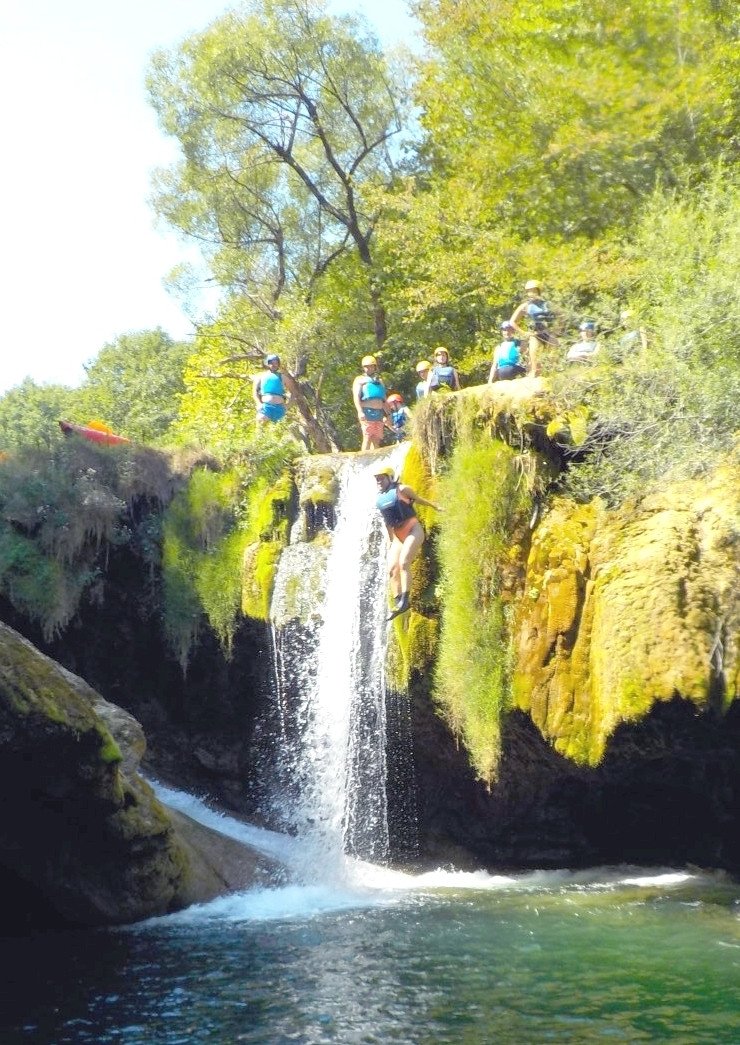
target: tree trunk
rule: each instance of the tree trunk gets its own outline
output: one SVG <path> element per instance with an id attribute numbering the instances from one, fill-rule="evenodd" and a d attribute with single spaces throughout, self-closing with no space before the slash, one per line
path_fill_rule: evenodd
<path id="1" fill-rule="evenodd" d="M 320 453 L 336 452 L 339 448 L 334 441 L 324 430 L 315 416 L 299 384 L 291 374 L 283 370 L 281 373 L 285 386 L 290 393 L 291 401 L 296 407 L 315 450 Z"/>

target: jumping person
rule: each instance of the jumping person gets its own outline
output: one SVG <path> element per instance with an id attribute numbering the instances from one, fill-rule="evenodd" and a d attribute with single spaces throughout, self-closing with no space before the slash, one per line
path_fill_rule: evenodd
<path id="1" fill-rule="evenodd" d="M 540 373 L 541 366 L 539 358 L 541 347 L 546 346 L 557 346 L 559 340 L 549 331 L 549 324 L 555 319 L 549 304 L 543 299 L 539 280 L 530 280 L 525 283 L 526 299 L 515 310 L 510 319 L 516 330 L 529 338 L 529 374 L 535 376 Z M 522 329 L 518 324 L 521 319 L 527 324 L 527 329 Z"/>
<path id="2" fill-rule="evenodd" d="M 493 360 L 488 379 L 488 383 L 512 380 L 526 374 L 526 367 L 522 365 L 520 349 L 521 341 L 515 337 L 515 327 L 510 321 L 506 321 L 501 324 L 502 341 L 494 350 Z"/>
<path id="3" fill-rule="evenodd" d="M 266 356 L 265 361 L 267 369 L 255 377 L 253 384 L 253 396 L 257 410 L 256 416 L 258 427 L 265 422 L 278 422 L 285 416 L 287 398 L 286 391 L 280 371 L 280 357 L 274 353 Z"/>
<path id="4" fill-rule="evenodd" d="M 451 364 L 448 350 L 444 346 L 440 346 L 435 349 L 434 356 L 434 363 L 428 375 L 426 385 L 426 393 L 445 387 L 458 392 L 460 388 L 459 376 L 456 369 Z"/>
<path id="5" fill-rule="evenodd" d="M 383 437 L 386 417 L 388 413 L 386 402 L 386 389 L 378 374 L 377 360 L 375 356 L 368 355 L 362 358 L 361 364 L 363 372 L 354 379 L 352 389 L 353 398 L 362 434 L 362 451 L 380 447 Z"/>
<path id="6" fill-rule="evenodd" d="M 396 608 L 389 616 L 388 621 L 410 609 L 409 594 L 411 575 L 410 567 L 417 556 L 425 538 L 425 533 L 412 505 L 416 503 L 441 511 L 439 506 L 419 496 L 410 487 L 395 480 L 393 467 L 389 465 L 379 468 L 375 475 L 378 491 L 376 506 L 382 515 L 390 542 L 387 559 L 389 582 Z"/>

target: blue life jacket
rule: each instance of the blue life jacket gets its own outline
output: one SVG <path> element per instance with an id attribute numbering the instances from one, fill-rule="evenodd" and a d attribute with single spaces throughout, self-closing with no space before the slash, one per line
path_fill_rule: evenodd
<path id="1" fill-rule="evenodd" d="M 260 379 L 259 386 L 259 395 L 276 395 L 285 396 L 285 389 L 281 375 L 278 373 L 270 372 Z"/>
<path id="2" fill-rule="evenodd" d="M 513 366 L 519 365 L 521 361 L 520 350 L 520 340 L 511 338 L 501 343 L 497 348 L 495 361 L 496 367 Z"/>
<path id="3" fill-rule="evenodd" d="M 361 384 L 360 395 L 360 401 L 366 401 L 372 399 L 378 399 L 385 400 L 386 396 L 386 390 L 384 385 L 379 378 L 369 376 L 365 376 Z"/>
<path id="4" fill-rule="evenodd" d="M 403 430 L 408 419 L 407 408 L 403 405 L 397 409 L 391 411 L 390 419 L 393 428 L 399 431 Z"/>
<path id="5" fill-rule="evenodd" d="M 432 373 L 430 385 L 430 389 L 434 389 L 438 388 L 442 385 L 446 385 L 453 389 L 455 386 L 455 368 L 448 364 L 444 366 L 436 365 L 432 368 Z"/>
<path id="6" fill-rule="evenodd" d="M 398 495 L 398 483 L 393 483 L 388 489 L 378 495 L 376 499 L 376 506 L 380 511 L 386 525 L 392 529 L 397 527 L 410 518 L 415 518 L 416 514 L 412 504 L 401 499 Z"/>
<path id="7" fill-rule="evenodd" d="M 534 326 L 541 328 L 554 319 L 554 316 L 548 303 L 542 299 L 536 299 L 528 302 L 526 308 L 526 313 L 529 320 Z"/>

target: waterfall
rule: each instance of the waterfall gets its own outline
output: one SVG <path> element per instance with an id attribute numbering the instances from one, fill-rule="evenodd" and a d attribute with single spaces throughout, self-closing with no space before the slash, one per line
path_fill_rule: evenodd
<path id="1" fill-rule="evenodd" d="M 271 609 L 276 703 L 275 799 L 282 825 L 305 841 L 306 876 L 344 875 L 348 856 L 385 864 L 393 854 L 389 823 L 387 719 L 398 720 L 400 701 L 408 718 L 407 699 L 386 695 L 384 669 L 387 637 L 386 538 L 375 502 L 374 467 L 359 458 L 337 462 L 339 491 L 334 529 L 309 542 L 297 541 L 286 548 L 278 567 Z M 399 468 L 405 446 L 392 450 L 389 462 Z"/>

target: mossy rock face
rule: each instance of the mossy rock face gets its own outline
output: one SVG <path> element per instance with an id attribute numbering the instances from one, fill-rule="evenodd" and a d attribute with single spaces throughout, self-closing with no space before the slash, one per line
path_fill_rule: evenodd
<path id="1" fill-rule="evenodd" d="M 226 877 L 178 834 L 167 811 L 136 771 L 146 743 L 140 725 L 124 711 L 109 704 L 78 677 L 60 667 L 7 626 L 0 624 L 0 878 L 3 884 L 3 924 L 48 926 L 51 918 L 61 925 L 97 925 L 127 923 L 213 897 L 229 889 Z M 15 900 L 14 887 L 23 899 Z"/>
<path id="2" fill-rule="evenodd" d="M 554 456 L 560 457 L 554 442 L 545 434 L 547 427 L 559 414 L 560 408 L 542 378 L 523 378 L 518 380 L 470 387 L 448 395 L 431 395 L 423 399 L 414 410 L 413 430 L 414 440 L 432 474 L 438 474 L 440 458 L 447 457 L 456 444 L 469 438 L 472 431 L 485 432 L 521 450 L 533 447 L 546 453 L 551 449 Z"/>
<path id="3" fill-rule="evenodd" d="M 738 472 L 727 468 L 705 481 L 676 484 L 635 504 L 610 512 L 597 502 L 584 506 L 557 500 L 535 533 L 528 562 L 525 591 L 517 610 L 518 626 L 514 698 L 558 751 L 580 763 L 595 765 L 601 761 L 609 738 L 619 724 L 644 718 L 656 701 L 668 701 L 677 696 L 693 702 L 699 710 L 726 709 L 738 693 L 738 547 L 740 543 L 740 513 L 728 490 L 738 490 Z"/>
<path id="4" fill-rule="evenodd" d="M 312 627 L 320 621 L 320 611 L 323 606 L 329 543 L 316 540 L 309 543 L 302 543 L 282 549 L 279 568 L 269 610 L 275 628 L 283 628 L 297 621 L 305 627 Z"/>
<path id="5" fill-rule="evenodd" d="M 333 455 L 316 455 L 301 459 L 297 464 L 296 478 L 299 494 L 299 502 L 302 507 L 308 504 L 319 504 L 335 506 L 339 491 L 337 474 L 339 459 Z"/>

